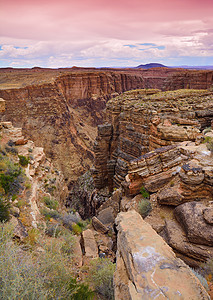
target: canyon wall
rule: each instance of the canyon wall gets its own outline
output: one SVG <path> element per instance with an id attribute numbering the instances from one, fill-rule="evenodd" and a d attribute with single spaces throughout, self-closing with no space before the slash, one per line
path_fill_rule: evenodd
<path id="1" fill-rule="evenodd" d="M 145 219 L 166 241 L 185 262 L 194 267 L 198 266 L 197 262 L 211 259 L 213 252 L 213 209 L 212 204 L 213 196 L 213 93 L 209 90 L 180 90 L 163 92 L 153 90 L 138 90 L 126 92 L 107 103 L 106 114 L 107 123 L 98 126 L 98 135 L 94 146 L 95 160 L 93 175 L 95 186 L 100 189 L 107 185 L 110 191 L 117 189 L 109 200 L 100 207 L 99 211 L 108 207 L 112 207 L 115 215 L 120 211 L 139 210 L 139 203 L 148 197 L 153 211 Z"/>
<path id="2" fill-rule="evenodd" d="M 30 70 L 15 70 L 11 69 L 0 70 L 0 97 L 6 100 L 6 111 L 3 116 L 4 121 L 11 120 L 15 126 L 22 127 L 25 135 L 35 141 L 36 145 L 44 147 L 47 156 L 53 159 L 58 167 L 62 170 L 68 182 L 74 181 L 81 174 L 91 166 L 94 156 L 93 143 L 97 134 L 97 125 L 102 123 L 104 118 L 106 102 L 112 97 L 125 91 L 134 89 L 143 88 L 175 89 L 187 87 L 194 88 L 210 88 L 212 84 L 213 71 L 187 71 L 174 69 L 162 68 L 147 70 L 125 69 L 121 70 L 111 69 L 104 70 L 92 69 L 93 70 L 79 68 L 54 70 L 37 68 Z M 114 165 L 113 162 L 109 166 L 113 172 Z M 145 124 L 144 125 L 144 132 L 146 131 Z M 148 148 L 144 143 L 143 147 Z"/>
<path id="3" fill-rule="evenodd" d="M 63 172 L 67 179 L 76 180 L 80 174 L 90 167 L 93 156 L 92 145 L 96 135 L 96 126 L 103 121 L 103 110 L 108 99 L 112 93 L 117 92 L 119 93 L 128 89 L 134 89 L 143 86 L 143 77 L 129 74 L 118 74 L 102 72 L 96 73 L 89 73 L 65 75 L 58 78 L 52 83 L 47 83 L 40 85 L 33 85 L 21 88 L 13 89 L 4 89 L 0 90 L 1 97 L 6 100 L 6 110 L 2 120 L 10 120 L 17 126 L 22 127 L 25 135 L 36 141 L 36 144 L 43 146 L 48 157 L 54 160 L 56 164 Z"/>
<path id="4" fill-rule="evenodd" d="M 107 103 L 106 116 L 106 124 L 98 126 L 98 135 L 94 146 L 95 158 L 95 162 L 93 171 L 95 184 L 98 189 L 108 184 L 112 192 L 113 187 L 119 187 L 128 172 L 128 163 L 152 150 L 170 145 L 174 145 L 184 141 L 199 139 L 200 131 L 211 125 L 211 120 L 213 116 L 213 93 L 207 90 L 179 90 L 171 92 L 160 92 L 157 90 L 135 90 L 123 94 L 111 100 Z M 144 158 L 144 166 L 148 165 L 152 174 L 153 164 L 151 157 L 151 153 Z M 160 169 L 160 161 L 156 167 Z M 178 155 L 174 154 L 174 161 Z"/>

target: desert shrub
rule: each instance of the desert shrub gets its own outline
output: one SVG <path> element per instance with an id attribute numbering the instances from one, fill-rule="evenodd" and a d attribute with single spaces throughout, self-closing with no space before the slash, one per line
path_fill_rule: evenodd
<path id="1" fill-rule="evenodd" d="M 91 267 L 89 270 L 89 279 L 92 284 L 97 292 L 102 295 L 108 299 L 114 299 L 113 277 L 113 276 L 115 269 L 115 264 L 112 263 L 109 259 L 105 258 L 99 258 L 92 261 L 91 262 Z"/>
<path id="2" fill-rule="evenodd" d="M 152 210 L 151 203 L 148 199 L 143 199 L 139 202 L 138 207 L 138 211 L 143 218 L 147 217 L 151 211 Z"/>
<path id="3" fill-rule="evenodd" d="M 80 222 L 81 218 L 76 214 L 72 212 L 68 213 L 70 214 L 67 213 L 63 214 L 62 219 L 63 225 L 70 230 L 72 230 L 72 227 L 73 223 L 77 223 Z"/>
<path id="4" fill-rule="evenodd" d="M 63 240 L 61 247 L 62 252 L 67 254 L 70 255 L 73 253 L 74 245 L 75 245 L 75 241 L 74 236 L 70 233 L 72 232 L 66 231 L 64 231 L 63 234 L 62 238 Z"/>
<path id="5" fill-rule="evenodd" d="M 59 204 L 57 200 L 54 199 L 50 199 L 52 198 L 48 196 L 44 196 L 43 199 L 43 201 L 48 208 L 56 210 Z"/>
<path id="6" fill-rule="evenodd" d="M 0 222 L 5 222 L 9 220 L 10 214 L 10 210 L 9 212 L 10 205 L 8 201 L 2 197 L 0 197 Z"/>
<path id="7" fill-rule="evenodd" d="M 52 210 L 44 208 L 44 209 L 41 210 L 41 213 L 45 216 L 46 220 L 50 220 L 51 218 L 56 219 L 56 220 L 60 218 L 60 213 L 55 210 Z"/>
<path id="8" fill-rule="evenodd" d="M 76 234 L 78 235 L 82 233 L 83 229 L 82 231 L 82 227 L 81 227 L 77 224 L 74 223 L 72 226 L 72 231 Z"/>
<path id="9" fill-rule="evenodd" d="M 61 244 L 54 242 L 42 245 L 44 251 L 39 254 L 33 251 L 23 251 L 19 245 L 12 240 L 13 232 L 13 228 L 8 224 L 3 224 L 0 228 L 0 299 L 10 299 L 17 300 L 21 299 L 26 300 L 43 300 L 56 299 L 61 300 L 68 299 L 73 300 L 88 299 L 92 299 L 92 292 L 86 284 L 77 282 L 71 275 L 71 262 L 69 256 L 61 250 Z"/>
<path id="10" fill-rule="evenodd" d="M 146 188 L 142 186 L 140 190 L 140 192 L 143 197 L 143 198 L 148 199 L 149 199 L 149 195 L 150 197 L 149 192 L 145 189 Z"/>
<path id="11" fill-rule="evenodd" d="M 69 289 L 72 294 L 73 294 L 72 299 L 73 300 L 90 300 L 94 299 L 94 295 L 95 295 L 93 291 L 89 288 L 89 286 L 83 283 L 77 283 L 76 279 L 74 278 L 73 277 L 70 281 L 69 285 Z"/>
<path id="12" fill-rule="evenodd" d="M 210 127 L 208 127 L 203 130 L 203 134 L 205 134 L 212 131 L 212 128 Z"/>
<path id="13" fill-rule="evenodd" d="M 213 281 L 213 259 L 211 258 L 210 258 L 204 263 L 202 263 L 199 269 L 199 273 L 200 273 L 209 281 Z"/>
<path id="14" fill-rule="evenodd" d="M 213 153 L 213 138 L 210 138 L 207 143 L 207 149 Z"/>
<path id="15" fill-rule="evenodd" d="M 0 160 L 0 185 L 3 189 L 6 195 L 12 196 L 13 195 L 19 193 L 19 191 L 24 189 L 23 188 L 22 184 L 24 181 L 24 174 L 20 166 L 17 165 L 7 158 Z"/>
<path id="16" fill-rule="evenodd" d="M 12 147 L 16 144 L 11 140 L 9 140 L 7 143 L 8 146 Z"/>
<path id="17" fill-rule="evenodd" d="M 39 232 L 38 229 L 34 228 L 32 228 L 28 231 L 28 235 L 25 240 L 25 243 L 29 244 L 30 246 L 34 246 L 38 241 L 39 236 Z"/>
<path id="18" fill-rule="evenodd" d="M 16 148 L 12 147 L 5 146 L 5 148 L 6 152 L 11 153 L 17 155 L 18 154 L 18 150 Z"/>
<path id="19" fill-rule="evenodd" d="M 22 155 L 18 155 L 19 158 L 19 162 L 21 166 L 26 167 L 27 166 L 29 162 L 29 158 L 27 158 L 27 157 Z"/>
<path id="20" fill-rule="evenodd" d="M 209 289 L 208 283 L 204 276 L 203 276 L 195 270 L 191 268 L 191 270 L 194 274 L 199 280 L 203 287 L 208 291 Z"/>
<path id="21" fill-rule="evenodd" d="M 47 226 L 45 230 L 45 234 L 46 234 L 51 237 L 55 237 L 56 238 L 60 236 L 62 232 L 63 231 L 62 226 L 61 226 L 58 224 L 47 224 Z"/>
<path id="22" fill-rule="evenodd" d="M 43 280 L 34 264 L 31 255 L 27 254 L 16 245 L 12 240 L 12 233 L 11 228 L 5 225 L 0 227 L 0 299 L 16 299 L 14 300 L 23 299 L 45 299 L 47 295 L 47 290 L 43 289 L 44 284 Z"/>
<path id="23" fill-rule="evenodd" d="M 31 188 L 31 184 L 28 180 L 27 183 L 26 181 L 24 185 L 26 189 L 30 189 Z"/>

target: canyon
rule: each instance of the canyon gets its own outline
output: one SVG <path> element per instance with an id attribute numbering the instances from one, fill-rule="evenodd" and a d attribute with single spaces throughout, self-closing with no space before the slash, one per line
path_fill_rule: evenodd
<path id="1" fill-rule="evenodd" d="M 2 120 L 0 128 L 1 143 L 13 145 L 19 155 L 29 156 L 30 162 L 25 171 L 31 183 L 30 191 L 24 190 L 20 196 L 28 203 L 18 211 L 14 206 L 12 213 L 17 236 L 20 240 L 25 239 L 31 227 L 37 228 L 40 223 L 46 223 L 45 235 L 48 228 L 65 228 L 71 230 L 81 221 L 80 213 L 84 218 L 91 217 L 91 222 L 80 235 L 76 230 L 74 249 L 74 262 L 77 273 L 82 265 L 87 266 L 94 258 L 105 257 L 117 262 L 114 276 L 115 300 L 132 299 L 210 299 L 206 291 L 188 265 L 196 268 L 213 257 L 213 150 L 212 146 L 213 132 L 213 71 L 189 71 L 165 68 L 145 70 L 121 69 L 85 69 L 77 68 L 56 70 L 35 68 L 31 70 L 2 69 L 0 73 L 0 111 Z M 42 197 L 51 196 L 58 200 L 60 207 L 57 214 L 44 222 Z M 139 203 L 148 197 L 152 209 L 146 216 L 140 217 Z M 78 212 L 74 211 L 82 200 Z M 87 173 L 80 177 L 89 168 L 91 173 Z M 75 198 L 77 206 L 72 206 Z M 182 281 L 177 283 L 178 277 Z"/>
<path id="2" fill-rule="evenodd" d="M 131 89 L 152 88 L 164 90 L 168 90 L 188 88 L 206 89 L 212 87 L 213 77 L 213 71 L 192 71 L 179 69 L 159 68 L 147 70 L 129 69 L 87 69 L 74 67 L 70 69 L 57 69 L 59 70 L 37 68 L 29 69 L 18 69 L 6 68 L 0 70 L 0 97 L 6 100 L 6 110 L 2 117 L 2 121 L 11 121 L 14 125 L 22 128 L 24 134 L 35 142 L 37 146 L 43 147 L 47 156 L 53 159 L 57 167 L 63 172 L 68 184 L 74 182 L 78 177 L 91 167 L 94 158 L 93 143 L 96 137 L 98 124 L 102 124 L 105 117 L 104 109 L 109 99 L 116 95 Z"/>

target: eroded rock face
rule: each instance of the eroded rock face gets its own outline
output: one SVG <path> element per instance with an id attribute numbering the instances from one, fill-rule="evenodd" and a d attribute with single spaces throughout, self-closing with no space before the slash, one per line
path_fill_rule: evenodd
<path id="1" fill-rule="evenodd" d="M 209 246 L 213 246 L 213 225 L 206 222 L 204 218 L 204 211 L 208 212 L 212 214 L 212 209 L 213 207 L 209 208 L 207 208 L 204 204 L 200 203 L 192 202 L 188 202 L 190 203 L 185 203 L 175 208 L 174 212 L 175 216 L 184 229 L 186 233 L 188 240 L 193 243 L 197 244 L 201 244 Z"/>
<path id="2" fill-rule="evenodd" d="M 128 90 L 142 88 L 156 88 L 161 90 L 188 88 L 201 88 L 205 89 L 211 87 L 213 80 L 213 71 L 190 71 L 168 68 L 160 68 L 148 70 L 132 69 L 88 69 L 76 68 L 54 70 L 38 68 L 28 69 L 0 69 L 0 96 L 7 100 L 7 110 L 3 121 L 12 121 L 15 126 L 22 127 L 25 135 L 36 142 L 36 145 L 44 148 L 46 154 L 56 162 L 58 167 L 69 181 L 75 180 L 91 166 L 94 154 L 93 145 L 97 132 L 95 127 L 103 122 L 105 103 L 112 97 Z M 146 136 L 146 132 L 140 130 L 138 134 L 133 135 L 128 144 L 129 136 L 124 137 L 124 147 L 131 148 L 135 155 L 148 146 L 138 147 L 138 140 Z M 111 180 L 115 165 L 113 157 L 108 163 L 109 180 Z M 126 170 L 122 159 L 117 169 L 117 176 Z M 171 129 L 161 131 L 165 137 L 174 136 Z M 207 118 L 202 108 L 198 110 L 199 118 Z M 187 131 L 179 127 L 179 134 L 185 137 Z M 195 132 L 193 129 L 189 136 L 194 136 Z M 131 144 L 134 140 L 135 144 L 134 151 Z M 142 123 L 143 130 L 148 125 Z M 153 143 L 158 143 L 155 137 Z"/>
<path id="3" fill-rule="evenodd" d="M 117 247 L 117 258 L 116 269 L 114 278 L 115 292 L 115 300 L 126 299 L 156 299 L 154 298 L 163 299 L 165 298 L 170 299 L 210 299 L 207 293 L 198 280 L 184 262 L 177 258 L 172 250 L 156 232 L 142 218 L 136 211 L 133 210 L 128 212 L 119 214 L 116 221 L 118 233 Z"/>
<path id="4" fill-rule="evenodd" d="M 175 146 L 179 143 L 185 141 L 196 141 L 199 137 L 202 129 L 211 125 L 211 120 L 213 116 L 213 93 L 206 90 L 199 91 L 193 90 L 180 90 L 172 92 L 160 92 L 157 90 L 136 90 L 127 92 L 107 102 L 106 117 L 107 124 L 99 126 L 94 148 L 95 158 L 95 167 L 93 171 L 94 182 L 98 189 L 108 184 L 112 192 L 113 186 L 119 187 L 128 172 L 129 168 L 137 165 L 139 177 L 145 177 L 149 176 L 149 180 L 146 184 L 148 189 L 152 192 L 159 188 L 172 178 L 170 171 L 172 167 L 178 165 L 183 158 Z M 189 182 L 192 184 L 200 184 L 204 179 L 203 174 L 198 175 L 198 170 L 195 172 L 193 168 L 194 175 L 186 174 L 187 170 L 183 170 L 182 175 L 182 181 L 186 186 Z M 160 172 L 166 178 L 157 178 Z M 140 178 L 137 178 L 140 186 Z M 137 192 L 137 187 L 135 187 L 135 192 Z"/>
<path id="5" fill-rule="evenodd" d="M 35 141 L 37 145 L 43 147 L 47 156 L 54 160 L 58 167 L 69 181 L 75 180 L 89 168 L 93 159 L 93 145 L 96 135 L 96 128 L 103 120 L 103 112 L 106 102 L 113 93 L 120 93 L 126 90 L 144 87 L 143 78 L 140 73 L 133 75 L 131 73 L 115 72 L 84 72 L 72 73 L 53 78 L 50 82 L 11 89 L 7 88 L 0 90 L 0 96 L 6 100 L 7 104 L 7 108 L 3 119 L 12 121 L 14 125 L 23 128 L 23 133 L 31 139 Z"/>

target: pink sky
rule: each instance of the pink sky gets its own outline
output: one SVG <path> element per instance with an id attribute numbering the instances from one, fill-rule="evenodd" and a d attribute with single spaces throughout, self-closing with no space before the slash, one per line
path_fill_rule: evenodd
<path id="1" fill-rule="evenodd" d="M 50 0 L 0 0 L 0 66 L 26 67 L 27 66 L 66 67 L 75 65 L 80 66 L 136 66 L 141 63 L 158 62 L 168 65 L 213 65 L 213 0 L 111 0 L 105 1 L 99 0 Z"/>

